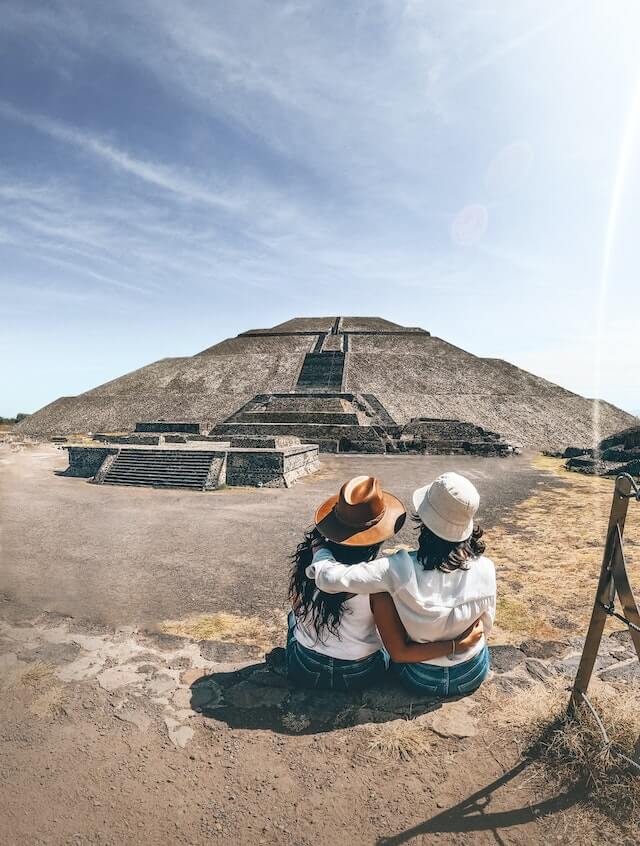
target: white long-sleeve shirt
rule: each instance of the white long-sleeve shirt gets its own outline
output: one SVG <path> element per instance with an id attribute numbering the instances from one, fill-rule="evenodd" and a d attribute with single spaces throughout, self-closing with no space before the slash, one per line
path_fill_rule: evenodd
<path id="1" fill-rule="evenodd" d="M 355 565 L 345 565 L 338 563 L 329 550 L 322 548 L 316 552 L 312 562 L 306 570 L 307 577 L 315 579 L 317 587 L 324 592 L 362 594 L 388 592 L 392 597 L 400 618 L 411 640 L 419 643 L 440 641 L 455 638 L 480 617 L 483 622 L 485 635 L 489 634 L 495 618 L 496 602 L 496 582 L 495 569 L 491 560 L 483 556 L 468 562 L 468 568 L 446 573 L 438 569 L 425 570 L 417 560 L 416 552 L 399 551 L 387 557 Z M 434 659 L 426 663 L 443 666 L 467 661 L 481 651 L 486 642 L 484 636 L 475 647 L 451 659 L 447 657 Z"/>

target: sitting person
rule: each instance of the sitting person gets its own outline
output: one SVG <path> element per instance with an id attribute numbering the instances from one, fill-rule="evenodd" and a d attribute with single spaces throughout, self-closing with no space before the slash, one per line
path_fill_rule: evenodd
<path id="1" fill-rule="evenodd" d="M 455 473 L 445 473 L 432 483 L 415 491 L 412 497 L 419 529 L 418 549 L 412 552 L 401 550 L 392 555 L 346 567 L 327 544 L 316 552 L 305 574 L 325 593 L 372 594 L 372 606 L 380 634 L 387 647 L 400 679 L 411 688 L 441 698 L 468 693 L 476 689 L 488 675 L 489 657 L 484 634 L 489 635 L 495 616 L 496 598 L 496 582 L 494 564 L 484 554 L 483 530 L 473 523 L 479 504 L 479 494 L 470 481 Z M 450 640 L 447 656 L 427 657 L 408 662 L 404 660 L 403 641 L 407 636 L 414 644 Z M 483 622 L 484 633 L 467 652 L 462 653 L 455 639 L 479 618 Z"/>
<path id="2" fill-rule="evenodd" d="M 382 491 L 378 480 L 370 477 L 358 477 L 345 483 L 337 496 L 333 496 L 318 509 L 315 529 L 307 533 L 294 554 L 289 593 L 293 609 L 290 613 L 286 653 L 288 676 L 297 684 L 306 687 L 348 691 L 371 685 L 381 680 L 387 668 L 387 656 L 383 650 L 369 596 L 346 592 L 323 593 L 307 574 L 315 550 L 321 546 L 346 569 L 375 559 L 383 543 L 401 527 L 406 517 L 405 509 L 395 497 Z M 452 642 L 420 644 L 407 643 L 404 630 L 399 622 L 390 621 L 386 609 L 380 608 L 385 634 L 393 645 L 392 654 L 396 662 L 420 662 L 444 656 L 452 650 Z M 462 633 L 453 648 L 460 652 L 476 644 L 482 637 L 481 626 L 477 625 Z"/>

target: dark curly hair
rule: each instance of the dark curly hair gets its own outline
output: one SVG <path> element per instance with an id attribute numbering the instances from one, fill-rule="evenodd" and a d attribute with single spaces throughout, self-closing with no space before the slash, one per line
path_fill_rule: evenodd
<path id="1" fill-rule="evenodd" d="M 351 594 L 344 593 L 330 594 L 320 591 L 313 580 L 308 578 L 305 571 L 312 561 L 313 557 L 312 543 L 319 541 L 331 552 L 334 558 L 342 564 L 351 565 L 375 559 L 380 551 L 381 543 L 363 547 L 347 546 L 335 543 L 325 539 L 315 527 L 306 532 L 303 540 L 298 546 L 292 557 L 292 563 L 288 595 L 296 616 L 302 619 L 310 619 L 318 640 L 322 640 L 326 632 L 340 638 L 339 625 L 345 610 L 344 604 Z"/>
<path id="2" fill-rule="evenodd" d="M 417 559 L 425 570 L 439 569 L 443 572 L 448 573 L 460 569 L 469 569 L 469 562 L 485 553 L 486 545 L 482 539 L 483 531 L 479 525 L 475 525 L 469 538 L 461 542 L 450 542 L 439 537 L 423 524 L 419 517 L 414 516 L 414 521 L 419 528 Z"/>

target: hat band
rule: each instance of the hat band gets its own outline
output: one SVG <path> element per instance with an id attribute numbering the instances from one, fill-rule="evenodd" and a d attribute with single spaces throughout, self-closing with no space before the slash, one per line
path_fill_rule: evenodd
<path id="1" fill-rule="evenodd" d="M 345 520 L 340 514 L 338 510 L 338 503 L 334 508 L 334 516 L 339 523 L 344 526 L 351 529 L 364 529 L 372 527 L 381 521 L 387 510 L 385 506 L 379 515 L 367 521 L 356 521 L 355 523 Z"/>

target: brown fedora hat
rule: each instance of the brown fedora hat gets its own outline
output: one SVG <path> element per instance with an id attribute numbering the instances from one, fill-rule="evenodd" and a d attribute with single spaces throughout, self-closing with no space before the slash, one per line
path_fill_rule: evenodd
<path id="1" fill-rule="evenodd" d="M 347 481 L 340 490 L 339 494 L 333 496 L 321 505 L 315 516 L 316 527 L 325 538 L 336 543 L 351 546 L 366 546 L 381 542 L 393 536 L 404 524 L 406 517 L 406 510 L 400 501 L 391 494 L 382 490 L 380 482 L 377 478 L 366 476 L 358 476 Z"/>

